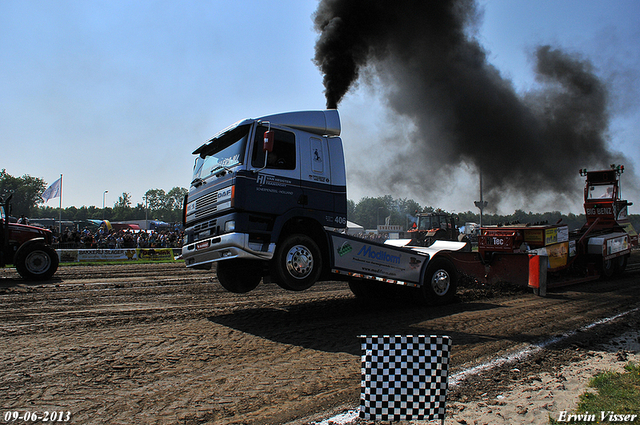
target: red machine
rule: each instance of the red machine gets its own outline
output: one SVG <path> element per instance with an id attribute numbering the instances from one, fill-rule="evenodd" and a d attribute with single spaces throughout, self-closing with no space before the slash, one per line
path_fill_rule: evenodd
<path id="1" fill-rule="evenodd" d="M 529 286 L 538 288 L 541 277 L 548 288 L 565 284 L 605 277 L 610 277 L 625 270 L 631 247 L 638 244 L 638 235 L 628 219 L 627 207 L 632 204 L 625 200 L 620 199 L 620 175 L 624 170 L 624 166 L 612 166 L 611 170 L 594 171 L 580 170 L 580 175 L 587 177 L 584 192 L 584 204 L 587 221 L 581 229 L 570 232 L 567 226 L 562 224 L 516 225 L 482 228 L 478 241 L 478 253 L 483 263 L 493 266 L 494 256 L 504 263 L 503 267 L 508 269 L 516 263 L 524 267 L 524 262 L 507 254 L 528 254 Z M 492 274 L 497 278 L 503 275 L 499 266 Z"/>
<path id="2" fill-rule="evenodd" d="M 58 254 L 50 245 L 52 241 L 52 231 L 22 224 L 10 223 L 9 217 L 11 195 L 5 200 L 0 200 L 0 267 L 10 264 L 15 265 L 17 271 L 23 278 L 31 280 L 46 280 L 51 278 L 58 268 L 59 262 Z"/>
<path id="3" fill-rule="evenodd" d="M 411 244 L 415 246 L 422 246 L 426 247 L 431 246 L 436 240 L 453 241 L 461 241 L 458 223 L 458 218 L 456 215 L 447 213 L 441 210 L 436 210 L 435 212 L 423 213 L 416 213 L 417 221 L 412 229 L 408 230 L 409 235 L 412 239 Z"/>
<path id="4" fill-rule="evenodd" d="M 621 197 L 620 176 L 624 171 L 624 166 L 612 166 L 612 170 L 594 171 L 580 170 L 580 174 L 587 177 L 584 192 L 584 204 L 587 221 L 580 232 L 601 231 L 611 229 L 622 230 L 629 234 L 631 246 L 638 246 L 638 235 L 628 218 L 628 206 L 634 205 Z"/>

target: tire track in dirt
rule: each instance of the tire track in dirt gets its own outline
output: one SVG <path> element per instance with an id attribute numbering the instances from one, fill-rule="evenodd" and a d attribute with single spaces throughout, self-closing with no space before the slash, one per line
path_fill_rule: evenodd
<path id="1" fill-rule="evenodd" d="M 252 424 L 283 423 L 343 404 L 357 404 L 360 386 L 360 351 L 358 334 L 447 334 L 453 337 L 452 370 L 467 367 L 501 352 L 507 352 L 630 308 L 638 303 L 639 272 L 632 270 L 622 277 L 605 282 L 595 282 L 552 292 L 544 299 L 519 291 L 500 297 L 499 292 L 463 288 L 463 302 L 429 309 L 400 303 L 364 305 L 354 300 L 345 283 L 333 282 L 321 283 L 304 292 L 287 292 L 272 284 L 261 284 L 255 291 L 241 295 L 225 292 L 209 272 L 186 270 L 182 264 L 159 265 L 157 275 L 151 266 L 97 266 L 93 276 L 90 268 L 70 267 L 50 284 L 30 284 L 7 277 L 0 278 L 0 344 L 8 349 L 0 353 L 0 399 L 5 409 L 54 408 L 73 411 L 73 423 L 181 423 Z"/>

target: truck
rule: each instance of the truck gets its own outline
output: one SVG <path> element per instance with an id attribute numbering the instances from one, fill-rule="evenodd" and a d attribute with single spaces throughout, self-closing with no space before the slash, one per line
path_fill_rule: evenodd
<path id="1" fill-rule="evenodd" d="M 594 210 L 592 223 L 573 236 L 562 226 L 485 228 L 480 230 L 478 252 L 469 252 L 467 243 L 438 240 L 428 246 L 420 246 L 407 239 L 391 240 L 384 244 L 347 235 L 346 169 L 338 110 L 325 110 L 289 112 L 241 120 L 219 132 L 192 153 L 196 156 L 189 190 L 184 201 L 184 217 L 185 237 L 181 254 L 188 268 L 209 269 L 215 264 L 219 283 L 230 292 L 245 293 L 257 287 L 261 281 L 272 282 L 287 290 L 300 291 L 307 289 L 320 280 L 346 280 L 356 297 L 387 296 L 398 288 L 430 304 L 443 304 L 453 300 L 459 278 L 465 275 L 482 282 L 508 281 L 529 286 L 537 293 L 544 295 L 551 272 L 581 266 L 592 275 L 622 270 L 629 253 L 631 240 L 627 230 L 603 212 L 604 203 L 588 203 Z M 615 176 L 610 184 L 616 195 L 608 201 L 617 218 L 623 218 L 626 203 L 619 200 L 619 182 Z M 604 184 L 604 179 L 596 183 L 596 173 L 590 183 L 595 187 Z"/>
<path id="2" fill-rule="evenodd" d="M 438 249 L 421 247 L 427 251 L 417 252 L 409 248 L 387 245 L 346 235 L 347 217 L 346 172 L 338 110 L 320 110 L 291 112 L 241 120 L 219 132 L 192 153 L 196 155 L 191 184 L 184 202 L 185 237 L 181 254 L 188 268 L 209 269 L 215 264 L 218 280 L 223 287 L 231 292 L 244 293 L 252 290 L 264 279 L 292 291 L 306 290 L 319 280 L 333 280 L 380 279 L 418 287 L 425 278 L 427 258 Z M 437 293 L 449 299 L 455 290 L 455 282 L 440 272 Z M 356 281 L 354 293 L 361 292 Z"/>
<path id="3" fill-rule="evenodd" d="M 0 243 L 2 247 L 0 251 L 0 267 L 13 264 L 22 278 L 29 280 L 48 280 L 56 273 L 59 263 L 59 256 L 52 247 L 53 236 L 50 230 L 28 225 L 11 222 L 10 216 L 11 212 L 11 194 L 4 199 L 0 199 Z"/>
<path id="4" fill-rule="evenodd" d="M 326 272 L 329 246 L 326 240 L 325 228 L 346 229 L 347 223 L 346 174 L 338 110 L 292 112 L 239 121 L 218 133 L 192 153 L 196 156 L 190 188 L 184 203 L 185 238 L 182 253 L 187 267 L 210 269 L 215 262 L 219 283 L 229 291 L 242 293 L 254 289 L 264 276 L 286 289 L 297 291 L 309 288 Z"/>

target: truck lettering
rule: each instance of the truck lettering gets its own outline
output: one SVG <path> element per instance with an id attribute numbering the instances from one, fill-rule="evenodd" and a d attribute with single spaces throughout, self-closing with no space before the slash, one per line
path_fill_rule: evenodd
<path id="1" fill-rule="evenodd" d="M 359 256 L 368 257 L 374 259 L 391 263 L 399 264 L 401 256 L 395 256 L 390 254 L 383 250 L 376 251 L 372 250 L 370 246 L 364 245 L 357 254 Z"/>
<path id="2" fill-rule="evenodd" d="M 612 208 L 592 208 L 586 207 L 586 211 L 588 215 L 611 215 L 614 213 L 613 212 Z"/>
<path id="3" fill-rule="evenodd" d="M 493 245 L 500 246 L 504 245 L 505 243 L 504 239 L 495 237 L 493 237 Z"/>
<path id="4" fill-rule="evenodd" d="M 256 179 L 257 184 L 260 186 L 268 185 L 273 186 L 285 187 L 292 184 L 292 180 L 281 178 L 275 176 L 263 174 L 259 174 Z"/>

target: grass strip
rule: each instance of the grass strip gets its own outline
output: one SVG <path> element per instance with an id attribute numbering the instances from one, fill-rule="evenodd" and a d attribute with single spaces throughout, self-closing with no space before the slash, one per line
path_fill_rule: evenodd
<path id="1" fill-rule="evenodd" d="M 590 380 L 589 387 L 594 388 L 596 392 L 587 391 L 580 396 L 576 413 L 561 412 L 558 418 L 550 418 L 550 424 L 561 424 L 565 423 L 580 424 L 640 424 L 640 365 L 630 363 L 625 366 L 625 372 L 621 373 L 608 371 L 598 374 Z"/>

